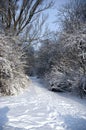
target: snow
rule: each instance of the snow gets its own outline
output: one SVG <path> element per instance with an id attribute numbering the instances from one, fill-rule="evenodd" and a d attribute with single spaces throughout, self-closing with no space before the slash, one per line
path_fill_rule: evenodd
<path id="1" fill-rule="evenodd" d="M 44 87 L 45 85 L 38 79 L 34 77 L 32 79 L 32 84 L 31 82 L 29 89 L 28 87 L 28 91 L 26 91 L 18 96 L 6 97 L 1 97 L 0 100 L 0 130 L 86 130 L 86 99 L 81 99 L 73 96 L 73 97 L 68 94 L 63 94 L 52 92 L 48 90 Z"/>

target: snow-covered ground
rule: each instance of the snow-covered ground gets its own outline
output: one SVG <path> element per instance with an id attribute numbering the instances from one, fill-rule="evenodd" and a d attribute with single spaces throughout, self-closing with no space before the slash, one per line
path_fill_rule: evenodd
<path id="1" fill-rule="evenodd" d="M 83 99 L 83 100 L 79 98 L 70 96 L 71 95 L 65 94 L 55 93 L 47 90 L 42 83 L 38 79 L 34 78 L 32 78 L 32 82 L 30 86 L 26 92 L 17 96 L 9 97 L 0 97 L 0 130 L 86 130 L 86 99 Z"/>

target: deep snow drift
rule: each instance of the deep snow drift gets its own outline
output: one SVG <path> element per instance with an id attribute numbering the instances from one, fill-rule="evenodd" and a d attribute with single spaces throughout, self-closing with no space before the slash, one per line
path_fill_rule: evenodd
<path id="1" fill-rule="evenodd" d="M 55 93 L 47 90 L 39 80 L 35 78 L 32 78 L 32 82 L 30 86 L 27 91 L 22 94 L 18 96 L 8 97 L 0 97 L 0 130 L 86 130 L 86 99 L 83 99 L 83 100 L 79 98 L 70 96 L 70 95 Z"/>

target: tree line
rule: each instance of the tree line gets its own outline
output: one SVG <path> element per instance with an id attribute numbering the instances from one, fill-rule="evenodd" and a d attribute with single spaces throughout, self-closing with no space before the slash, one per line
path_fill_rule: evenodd
<path id="1" fill-rule="evenodd" d="M 58 91 L 65 92 L 67 91 L 76 93 L 80 95 L 82 98 L 86 93 L 86 1 L 82 0 L 76 0 L 72 1 L 70 0 L 70 1 L 61 7 L 57 12 L 57 17 L 59 17 L 60 27 L 61 25 L 61 31 L 53 32 L 50 33 L 49 31 L 47 34 L 47 30 L 45 31 L 46 37 L 40 41 L 40 45 L 39 50 L 35 52 L 34 57 L 35 70 L 37 75 L 42 78 L 45 79 L 48 84 L 50 89 L 54 91 Z M 58 22 L 58 18 L 57 21 L 55 22 Z"/>

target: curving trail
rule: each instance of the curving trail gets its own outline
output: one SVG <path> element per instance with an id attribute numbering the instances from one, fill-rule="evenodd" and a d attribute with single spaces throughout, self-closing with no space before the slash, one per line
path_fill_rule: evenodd
<path id="1" fill-rule="evenodd" d="M 43 86 L 45 86 L 40 80 L 33 77 L 32 80 L 32 82 L 30 86 L 27 91 L 22 94 L 18 96 L 8 97 L 1 97 L 0 100 L 0 130 L 86 130 L 86 99 L 83 99 L 83 100 L 79 98 L 70 96 L 69 94 L 61 94 L 52 92 L 48 90 Z"/>

